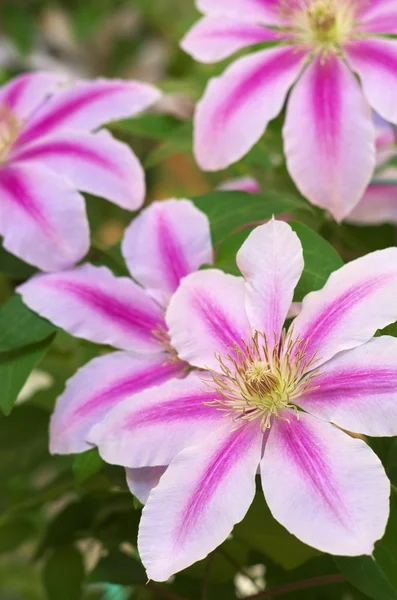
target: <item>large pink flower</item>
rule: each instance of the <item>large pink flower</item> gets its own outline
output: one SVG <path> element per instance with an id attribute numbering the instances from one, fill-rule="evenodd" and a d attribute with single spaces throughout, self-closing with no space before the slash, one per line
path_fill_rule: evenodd
<path id="1" fill-rule="evenodd" d="M 195 152 L 199 165 L 206 170 L 219 170 L 240 159 L 261 137 L 270 121 L 281 111 L 290 88 L 294 85 L 288 101 L 284 131 L 285 150 L 289 171 L 302 194 L 315 204 L 327 209 L 339 220 L 349 213 L 361 197 L 371 177 L 375 162 L 374 130 L 371 120 L 369 105 L 390 122 L 397 123 L 397 42 L 383 35 L 397 33 L 397 8 L 394 0 L 196 0 L 197 7 L 205 16 L 190 30 L 181 46 L 196 59 L 205 62 L 215 62 L 253 44 L 281 42 L 280 46 L 265 49 L 236 60 L 221 76 L 211 80 L 197 108 L 195 120 Z M 356 79 L 355 74 L 361 79 L 361 87 Z"/>
<path id="2" fill-rule="evenodd" d="M 301 311 L 287 332 L 282 328 L 303 268 L 302 247 L 288 224 L 274 220 L 254 229 L 238 253 L 237 261 L 244 278 L 231 276 L 213 268 L 186 276 L 172 298 L 166 314 L 171 343 L 182 360 L 197 368 L 183 380 L 173 380 L 120 403 L 87 436 L 107 461 L 132 468 L 170 465 L 151 492 L 142 514 L 139 536 L 139 550 L 150 579 L 163 580 L 201 559 L 223 542 L 247 511 L 255 493 L 255 478 L 259 468 L 265 498 L 275 518 L 302 541 L 328 553 L 346 555 L 372 554 L 374 542 L 382 536 L 388 518 L 390 486 L 380 461 L 365 442 L 348 435 L 344 430 L 375 436 L 397 435 L 397 339 L 386 336 L 373 338 L 376 331 L 397 319 L 397 303 L 389 301 L 397 294 L 397 247 L 376 252 L 348 264 L 332 274 L 324 288 L 305 297 Z"/>
<path id="3" fill-rule="evenodd" d="M 212 249 L 208 219 L 187 200 L 170 200 L 152 204 L 137 217 L 126 231 L 122 248 L 130 273 L 140 285 L 130 279 L 116 277 L 106 268 L 88 264 L 57 274 L 39 274 L 18 289 L 27 305 L 73 335 L 117 348 L 120 350 L 92 360 L 70 379 L 64 392 L 57 402 L 50 429 L 50 448 L 53 453 L 79 453 L 91 447 L 86 441 L 88 433 L 94 424 L 103 419 L 109 410 L 124 399 L 153 386 L 159 386 L 169 379 L 185 377 L 188 365 L 179 359 L 170 342 L 164 317 L 169 298 L 178 286 L 181 279 L 204 264 L 212 262 Z M 158 469 L 146 469 L 128 472 L 131 489 L 143 502 L 156 479 Z M 209 400 L 209 392 L 202 394 L 200 381 L 200 398 Z"/>
<path id="4" fill-rule="evenodd" d="M 106 131 L 93 132 L 106 122 L 129 116 L 139 112 L 155 102 L 160 94 L 153 86 L 132 81 L 112 80 L 81 81 L 72 86 L 60 87 L 61 77 L 47 73 L 33 73 L 17 77 L 0 89 L 0 233 L 4 238 L 4 246 L 11 252 L 47 272 L 70 267 L 83 257 L 89 248 L 89 231 L 83 196 L 77 190 L 104 197 L 125 209 L 135 210 L 143 204 L 145 193 L 144 172 L 138 160 L 128 146 L 116 140 Z"/>

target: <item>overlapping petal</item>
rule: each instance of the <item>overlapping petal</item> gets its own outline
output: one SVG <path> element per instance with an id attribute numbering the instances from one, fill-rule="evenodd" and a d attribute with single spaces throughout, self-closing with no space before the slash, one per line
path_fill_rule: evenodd
<path id="1" fill-rule="evenodd" d="M 120 402 L 147 388 L 161 384 L 171 378 L 180 376 L 184 373 L 182 363 L 169 363 L 165 354 L 161 353 L 145 356 L 124 352 L 115 352 L 110 354 L 96 358 L 80 369 L 67 383 L 65 391 L 57 400 L 56 407 L 51 419 L 50 436 L 50 449 L 53 454 L 65 454 L 82 452 L 92 447 L 87 441 L 88 434 L 94 425 L 104 419 L 106 414 Z"/>
<path id="2" fill-rule="evenodd" d="M 314 381 L 314 389 L 306 393 L 299 400 L 299 404 L 303 409 L 316 416 L 334 423 L 344 429 L 376 437 L 393 436 L 397 435 L 397 338 L 382 336 L 354 349 L 340 353 L 321 367 L 321 371 Z"/>
<path id="3" fill-rule="evenodd" d="M 66 178 L 78 189 L 95 195 L 102 196 L 128 210 L 136 210 L 143 204 L 145 193 L 145 178 L 142 166 L 130 148 L 125 144 L 118 141 L 107 131 L 92 133 L 76 131 L 69 131 L 42 138 L 12 154 L 11 158 L 14 162 L 33 161 L 45 165 L 61 176 Z"/>
<path id="4" fill-rule="evenodd" d="M 180 358 L 192 365 L 203 368 L 219 369 L 218 354 L 229 355 L 242 340 L 247 341 L 250 337 L 250 326 L 245 309 L 245 286 L 242 278 L 226 274 L 221 271 L 211 269 L 192 274 L 185 278 L 172 298 L 166 314 L 166 318 L 172 345 L 177 351 Z"/>
<path id="5" fill-rule="evenodd" d="M 215 16 L 236 18 L 243 21 L 247 21 L 272 25 L 280 25 L 283 21 L 280 10 L 280 0 L 216 0 L 216 3 L 212 0 L 196 0 L 196 5 L 199 11 L 206 15 Z"/>
<path id="6" fill-rule="evenodd" d="M 397 248 L 388 248 L 367 255 L 349 263 L 333 273 L 323 288 L 306 296 L 303 302 L 301 311 L 294 321 L 294 335 L 308 341 L 306 350 L 308 359 L 315 355 L 319 365 L 341 351 L 356 347 L 368 341 L 376 331 L 397 320 L 397 304 L 390 300 L 397 295 Z"/>
<path id="7" fill-rule="evenodd" d="M 8 111 L 19 123 L 30 117 L 35 111 L 46 99 L 49 95 L 55 91 L 60 84 L 64 81 L 65 77 L 59 74 L 43 72 L 37 72 L 33 73 L 25 73 L 14 78 L 0 89 L 0 106 L 2 111 Z"/>
<path id="8" fill-rule="evenodd" d="M 182 49 L 189 54 L 196 60 L 205 63 L 210 63 L 219 61 L 230 56 L 239 50 L 248 46 L 264 42 L 275 41 L 282 38 L 276 32 L 254 23 L 241 21 L 241 19 L 233 19 L 223 16 L 217 17 L 205 17 L 197 22 L 189 31 L 181 42 Z"/>
<path id="9" fill-rule="evenodd" d="M 94 426 L 88 437 L 89 442 L 98 446 L 100 454 L 107 462 L 131 468 L 168 465 L 181 450 L 200 441 L 222 423 L 222 413 L 207 405 L 216 397 L 216 393 L 204 384 L 200 376 L 193 372 L 184 379 L 175 379 L 137 394 L 121 403 L 109 413 L 103 421 Z"/>
<path id="10" fill-rule="evenodd" d="M 278 340 L 293 299 L 294 290 L 301 276 L 304 265 L 303 260 L 302 247 L 298 237 L 287 224 L 273 219 L 269 222 L 256 228 L 249 236 L 242 246 L 237 255 L 237 264 L 246 281 L 247 296 L 246 301 L 246 308 L 250 323 L 252 328 L 265 334 L 270 345 Z"/>
<path id="11" fill-rule="evenodd" d="M 390 486 L 380 460 L 362 440 L 353 438 L 333 426 L 303 413 L 299 413 L 299 420 L 291 410 L 284 420 L 275 421 L 270 432 L 261 464 L 262 485 L 267 503 L 274 517 L 292 533 L 307 544 L 331 554 L 352 556 L 366 554 L 372 554 L 375 542 L 382 537 L 388 520 Z"/>
<path id="12" fill-rule="evenodd" d="M 200 167 L 209 171 L 222 169 L 241 158 L 261 137 L 270 121 L 281 111 L 288 91 L 302 69 L 307 52 L 292 46 L 261 51 L 235 61 L 220 77 L 212 79 L 209 83 L 203 97 L 197 105 L 194 127 L 195 128 L 194 145 L 196 159 Z"/>
<path id="13" fill-rule="evenodd" d="M 139 501 L 143 504 L 147 502 L 149 495 L 153 488 L 157 486 L 167 467 L 160 466 L 158 467 L 143 467 L 135 469 L 126 469 L 126 478 L 127 484 L 132 494 L 137 497 Z"/>
<path id="14" fill-rule="evenodd" d="M 64 269 L 71 266 L 85 255 L 89 247 L 89 236 L 88 223 L 85 211 L 84 198 L 66 181 L 61 179 L 45 167 L 31 163 L 3 166 L 0 171 L 0 234 L 4 237 L 3 246 L 15 255 L 45 271 Z"/>
<path id="15" fill-rule="evenodd" d="M 360 224 L 367 224 L 369 225 L 387 223 L 397 223 L 397 184 L 381 180 L 377 181 L 375 179 L 368 187 L 363 197 L 358 204 L 348 216 L 347 221 L 351 223 Z"/>
<path id="16" fill-rule="evenodd" d="M 95 81 L 82 81 L 57 93 L 44 104 L 29 121 L 18 141 L 19 146 L 33 141 L 39 137 L 74 129 L 86 131 L 93 130 L 110 121 L 131 116 L 145 109 L 158 100 L 160 93 L 152 85 L 131 81 L 99 79 Z"/>
<path id="17" fill-rule="evenodd" d="M 171 200 L 153 203 L 136 218 L 126 230 L 122 245 L 123 254 L 132 276 L 147 289 L 150 293 L 164 304 L 168 302 L 170 296 L 177 288 L 181 279 L 190 273 L 197 270 L 203 265 L 212 263 L 213 258 L 210 229 L 208 218 L 188 200 Z"/>
<path id="18" fill-rule="evenodd" d="M 330 211 L 336 219 L 341 220 L 358 203 L 370 181 L 375 165 L 375 129 L 370 119 L 370 112 L 359 85 L 350 71 L 338 57 L 331 54 L 325 59 L 320 56 L 313 61 L 294 88 L 289 99 L 283 135 L 288 168 L 301 193 L 313 203 Z"/>
<path id="19" fill-rule="evenodd" d="M 397 106 L 394 100 L 397 93 L 397 40 L 377 39 L 373 38 L 351 42 L 345 46 L 345 54 L 352 69 L 359 75 L 365 95 L 373 109 L 377 111 L 384 119 L 393 123 L 397 123 Z"/>
<path id="20" fill-rule="evenodd" d="M 243 427 L 232 433 L 227 425 L 219 429 L 199 445 L 187 448 L 176 457 L 151 493 L 142 514 L 138 540 L 139 552 L 150 580 L 165 581 L 173 574 L 202 559 L 226 539 L 235 524 L 244 517 L 255 495 L 255 477 L 261 454 L 262 436 L 260 429 L 256 425 Z"/>
<path id="21" fill-rule="evenodd" d="M 160 347 L 153 333 L 160 327 L 164 327 L 163 312 L 159 305 L 141 288 L 128 278 L 114 276 L 109 269 L 86 264 L 69 271 L 44 275 L 37 275 L 17 289 L 27 305 L 36 312 L 75 336 L 84 338 L 97 343 L 106 344 L 125 350 L 138 350 L 144 352 L 158 352 Z"/>

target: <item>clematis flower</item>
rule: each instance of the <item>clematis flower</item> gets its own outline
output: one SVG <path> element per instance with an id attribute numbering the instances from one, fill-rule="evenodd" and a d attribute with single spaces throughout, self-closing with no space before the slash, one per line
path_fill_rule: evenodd
<path id="1" fill-rule="evenodd" d="M 170 465 L 150 493 L 142 514 L 139 533 L 139 552 L 150 579 L 161 581 L 205 557 L 227 538 L 235 524 L 243 519 L 255 495 L 255 478 L 259 468 L 264 495 L 274 517 L 303 542 L 330 554 L 351 555 L 371 554 L 376 540 L 382 537 L 388 517 L 390 486 L 381 463 L 365 441 L 349 435 L 346 431 L 375 436 L 397 435 L 397 339 L 387 336 L 373 338 L 376 331 L 397 319 L 397 303 L 389 301 L 397 292 L 397 248 L 382 250 L 353 261 L 332 274 L 323 289 L 309 294 L 304 300 L 301 312 L 287 331 L 282 328 L 304 265 L 299 239 L 288 224 L 274 220 L 253 230 L 239 251 L 236 259 L 243 277 L 231 276 L 213 268 L 186 276 L 172 298 L 165 316 L 172 345 L 182 360 L 197 368 L 184 379 L 171 381 L 123 401 L 89 432 L 88 440 L 97 445 L 104 460 L 131 468 Z"/>
<path id="2" fill-rule="evenodd" d="M 56 274 L 39 274 L 21 286 L 18 290 L 29 307 L 73 335 L 95 342 L 112 346 L 119 350 L 92 360 L 78 371 L 68 382 L 65 390 L 58 400 L 52 417 L 50 431 L 50 449 L 52 453 L 63 454 L 83 452 L 91 447 L 87 442 L 87 435 L 93 425 L 103 419 L 109 410 L 121 401 L 149 387 L 160 386 L 169 379 L 185 377 L 189 366 L 179 359 L 170 343 L 165 319 L 165 309 L 171 295 L 177 288 L 181 279 L 204 264 L 212 262 L 212 250 L 208 218 L 188 200 L 169 200 L 151 204 L 137 217 L 126 231 L 122 246 L 122 250 L 131 274 L 139 284 L 126 277 L 116 277 L 106 268 L 88 264 Z M 160 469 L 144 469 L 139 472 L 128 471 L 128 481 L 134 494 L 144 501 Z"/>
<path id="3" fill-rule="evenodd" d="M 300 192 L 313 203 L 330 211 L 337 220 L 343 219 L 358 202 L 370 180 L 375 164 L 374 128 L 371 122 L 370 106 L 391 123 L 397 124 L 397 109 L 394 99 L 397 93 L 397 41 L 387 38 L 388 34 L 397 33 L 397 18 L 396 3 L 390 0 L 196 0 L 197 8 L 205 15 L 182 40 L 182 48 L 197 60 L 207 63 L 216 62 L 254 44 L 279 44 L 236 60 L 221 76 L 211 80 L 203 97 L 197 107 L 195 118 L 195 156 L 202 169 L 211 171 L 222 169 L 244 156 L 263 134 L 269 122 L 279 114 L 283 107 L 289 90 L 293 86 L 287 105 L 283 136 L 288 169 Z M 361 87 L 355 76 L 361 79 Z"/>
<path id="4" fill-rule="evenodd" d="M 62 82 L 59 76 L 46 73 L 31 73 L 17 77 L 0 89 L 0 234 L 4 239 L 4 248 L 44 271 L 60 270 L 71 266 L 83 257 L 89 248 L 89 231 L 84 199 L 79 190 L 103 197 L 128 210 L 136 210 L 143 204 L 145 193 L 144 172 L 138 160 L 128 146 L 114 139 L 108 131 L 95 131 L 106 122 L 133 115 L 145 109 L 158 99 L 159 93 L 153 86 L 133 81 L 111 80 L 81 81 L 71 86 L 59 87 Z"/>

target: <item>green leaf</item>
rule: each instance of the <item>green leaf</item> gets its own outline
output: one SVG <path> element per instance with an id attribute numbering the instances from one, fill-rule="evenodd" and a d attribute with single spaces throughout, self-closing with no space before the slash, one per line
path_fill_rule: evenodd
<path id="1" fill-rule="evenodd" d="M 133 118 L 121 120 L 111 124 L 111 128 L 118 131 L 139 136 L 144 138 L 162 140 L 168 139 L 170 135 L 172 135 L 176 128 L 181 125 L 181 121 L 171 115 L 163 114 L 144 114 Z"/>
<path id="2" fill-rule="evenodd" d="M 259 194 L 250 194 L 245 192 L 231 191 L 217 191 L 212 193 L 193 198 L 194 204 L 206 214 L 210 221 L 214 245 L 220 242 L 232 233 L 254 224 L 258 224 L 275 216 L 288 212 L 293 214 L 305 212 L 312 212 L 312 207 L 302 199 L 289 194 L 281 194 L 275 191 L 269 191 Z"/>
<path id="3" fill-rule="evenodd" d="M 322 288 L 328 279 L 331 273 L 343 266 L 343 262 L 341 258 L 331 245 L 317 233 L 302 223 L 294 222 L 289 223 L 298 236 L 302 244 L 304 260 L 304 270 L 300 280 L 295 290 L 295 300 L 302 300 L 308 293 Z"/>
<path id="4" fill-rule="evenodd" d="M 18 349 L 31 344 L 35 344 L 44 340 L 56 331 L 55 327 L 50 323 L 33 312 L 25 305 L 19 295 L 15 295 L 6 302 L 0 309 L 0 352 L 8 351 Z"/>
<path id="5" fill-rule="evenodd" d="M 0 526 L 0 554 L 4 553 L 8 553 L 16 549 L 24 542 L 36 533 L 36 528 L 30 519 L 24 517 L 20 517 L 7 522 Z"/>
<path id="6" fill-rule="evenodd" d="M 32 16 L 33 15 L 27 16 L 25 6 L 19 4 L 14 0 L 10 0 L 6 2 L 2 1 L 0 8 L 0 15 L 2 26 L 5 32 L 13 41 L 21 53 L 26 54 L 31 50 L 33 44 L 35 33 L 35 25 Z"/>
<path id="7" fill-rule="evenodd" d="M 83 483 L 88 479 L 97 473 L 102 467 L 104 463 L 101 458 L 97 449 L 94 448 L 74 457 L 73 468 L 74 473 L 76 481 L 79 485 Z"/>
<path id="8" fill-rule="evenodd" d="M 261 491 L 258 491 L 253 503 L 243 521 L 235 526 L 233 532 L 233 536 L 236 540 L 244 542 L 247 546 L 264 554 L 273 560 L 274 562 L 287 569 L 292 569 L 304 563 L 311 558 L 320 554 L 318 551 L 304 544 L 291 534 L 273 518 L 267 506 Z"/>
<path id="9" fill-rule="evenodd" d="M 34 267 L 23 262 L 23 261 L 6 251 L 3 246 L 0 245 L 0 271 L 9 275 L 16 279 L 20 280 L 24 280 L 28 278 L 33 275 L 37 271 Z"/>
<path id="10" fill-rule="evenodd" d="M 118 550 L 113 550 L 105 557 L 100 560 L 90 577 L 90 582 L 102 582 L 119 584 L 123 585 L 140 584 L 145 584 L 147 581 L 147 576 L 144 568 L 140 562 L 134 558 Z"/>
<path id="11" fill-rule="evenodd" d="M 144 164 L 145 168 L 151 168 L 156 166 L 168 158 L 176 154 L 190 155 L 192 152 L 192 125 L 189 121 L 181 124 L 175 128 L 173 132 L 169 134 L 165 142 L 161 144 L 152 152 L 148 156 Z"/>
<path id="12" fill-rule="evenodd" d="M 347 577 L 349 581 L 361 591 L 374 600 L 397 600 L 397 511 L 393 503 L 392 505 L 389 521 L 385 535 L 375 546 L 373 557 L 365 556 L 351 558 L 349 557 L 335 557 L 336 564 L 342 573 Z"/>
<path id="13" fill-rule="evenodd" d="M 0 408 L 6 416 L 11 412 L 20 392 L 34 368 L 39 364 L 47 352 L 53 340 L 55 333 L 38 343 L 27 346 L 23 348 L 0 353 L 0 379 L 1 383 L 0 390 Z"/>
<path id="14" fill-rule="evenodd" d="M 82 558 L 80 553 L 74 546 L 65 546 L 56 549 L 50 556 L 45 565 L 43 576 L 45 589 L 46 589 L 48 600 L 79 600 L 82 596 L 82 585 L 84 578 L 84 567 Z"/>

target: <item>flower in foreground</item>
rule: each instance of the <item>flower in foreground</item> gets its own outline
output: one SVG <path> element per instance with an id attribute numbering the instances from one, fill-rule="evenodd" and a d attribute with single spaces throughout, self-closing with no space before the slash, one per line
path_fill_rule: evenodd
<path id="1" fill-rule="evenodd" d="M 104 123 L 136 114 L 155 102 L 160 94 L 153 86 L 134 81 L 108 80 L 80 81 L 73 85 L 61 87 L 62 80 L 59 76 L 48 73 L 23 74 L 0 88 L 0 234 L 4 239 L 4 245 L 9 251 L 45 271 L 53 271 L 70 267 L 85 255 L 89 247 L 89 229 L 83 197 L 77 190 L 103 197 L 128 210 L 136 210 L 143 204 L 145 193 L 144 172 L 138 160 L 128 146 L 118 141 L 107 131 L 95 132 Z"/>
<path id="2" fill-rule="evenodd" d="M 374 130 L 369 105 L 388 121 L 397 124 L 397 42 L 385 36 L 397 33 L 397 4 L 390 0 L 196 0 L 197 7 L 205 15 L 190 31 L 182 42 L 182 47 L 197 60 L 210 63 L 223 59 L 242 49 L 254 44 L 267 43 L 278 45 L 238 59 L 220 76 L 211 80 L 203 97 L 197 107 L 195 118 L 195 152 L 198 163 L 205 170 L 221 170 L 244 156 L 263 134 L 270 120 L 276 117 L 283 108 L 289 89 L 294 86 L 288 99 L 283 136 L 288 169 L 301 193 L 313 203 L 329 210 L 339 221 L 357 204 L 370 180 L 375 164 Z M 355 75 L 360 77 L 361 87 Z"/>
<path id="3" fill-rule="evenodd" d="M 274 220 L 253 230 L 236 256 L 243 279 L 211 268 L 186 276 L 170 301 L 166 316 L 171 342 L 182 360 L 197 368 L 183 380 L 173 380 L 119 403 L 87 436 L 108 462 L 132 468 L 170 465 L 150 493 L 143 511 L 139 534 L 139 552 L 150 579 L 162 581 L 206 556 L 227 538 L 235 524 L 243 519 L 255 495 L 255 479 L 259 468 L 265 498 L 275 518 L 303 542 L 331 554 L 352 555 L 371 554 L 376 540 L 382 537 L 388 517 L 390 486 L 380 461 L 364 441 L 349 435 L 346 431 L 375 436 L 391 436 L 397 434 L 397 339 L 386 336 L 373 338 L 376 331 L 397 319 L 397 304 L 392 300 L 397 292 L 397 248 L 380 250 L 348 264 L 332 274 L 323 289 L 309 294 L 303 301 L 302 309 L 287 332 L 282 328 L 303 268 L 302 248 L 297 237 L 288 224 Z"/>
<path id="4" fill-rule="evenodd" d="M 52 453 L 66 454 L 83 452 L 91 447 L 86 440 L 91 427 L 104 418 L 109 410 L 121 401 L 151 386 L 160 386 L 169 379 L 185 377 L 188 365 L 179 359 L 170 344 L 164 317 L 169 299 L 178 286 L 180 279 L 205 264 L 212 262 L 212 250 L 208 218 L 188 200 L 170 200 L 151 204 L 135 219 L 127 230 L 122 245 L 122 250 L 131 274 L 140 285 L 128 278 L 115 277 L 107 268 L 87 264 L 61 273 L 37 275 L 18 289 L 28 306 L 73 335 L 117 348 L 120 350 L 94 359 L 84 366 L 68 381 L 66 389 L 57 402 L 50 426 L 50 448 Z M 134 494 L 145 502 L 150 487 L 157 482 L 161 469 L 128 470 L 128 481 Z"/>

